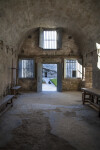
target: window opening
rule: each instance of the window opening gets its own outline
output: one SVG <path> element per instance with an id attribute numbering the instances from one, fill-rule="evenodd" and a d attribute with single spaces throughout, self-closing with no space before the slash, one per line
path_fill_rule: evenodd
<path id="1" fill-rule="evenodd" d="M 40 27 L 40 31 L 39 34 L 40 32 L 39 39 L 39 47 L 45 50 L 56 50 L 61 48 L 62 46 L 62 29 L 61 28 L 53 29 L 49 29 L 49 28 L 47 29 L 43 28 L 45 29 L 41 28 Z"/>
<path id="2" fill-rule="evenodd" d="M 30 59 L 22 59 L 24 60 L 19 60 L 19 75 L 18 73 L 19 77 L 20 78 L 33 78 L 34 76 L 34 60 Z"/>
<path id="3" fill-rule="evenodd" d="M 67 78 L 82 78 L 82 65 L 80 61 L 78 60 L 68 59 L 70 60 L 66 59 L 65 62 L 65 68 L 64 66 L 65 70 L 65 72 L 64 70 L 65 74 L 64 77 Z"/>
<path id="4" fill-rule="evenodd" d="M 97 66 L 100 70 L 100 44 L 96 43 L 97 51 L 98 59 Z"/>
<path id="5" fill-rule="evenodd" d="M 42 69 L 42 91 L 57 91 L 57 64 L 43 64 Z"/>
<path id="6" fill-rule="evenodd" d="M 42 32 L 44 33 L 44 49 L 57 49 L 57 32 L 55 31 L 46 31 Z"/>

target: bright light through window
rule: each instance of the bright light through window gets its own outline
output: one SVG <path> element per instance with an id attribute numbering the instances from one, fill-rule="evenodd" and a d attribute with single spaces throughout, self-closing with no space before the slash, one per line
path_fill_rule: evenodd
<path id="1" fill-rule="evenodd" d="M 27 60 L 23 59 L 24 60 L 20 59 L 19 62 L 19 73 L 18 71 L 19 75 L 19 78 L 33 78 L 34 76 L 34 60 L 30 59 L 25 59 Z"/>
<path id="2" fill-rule="evenodd" d="M 44 31 L 44 49 L 57 49 L 57 32 L 55 31 Z"/>
<path id="3" fill-rule="evenodd" d="M 100 44 L 96 43 L 97 50 L 98 49 L 100 49 Z"/>
<path id="4" fill-rule="evenodd" d="M 82 78 L 82 66 L 81 62 L 80 64 L 81 60 L 69 59 L 65 59 L 64 64 L 65 64 L 64 67 L 65 71 L 64 69 L 64 77 L 67 78 Z"/>
<path id="5" fill-rule="evenodd" d="M 98 59 L 97 66 L 100 70 L 100 44 L 96 43 L 97 51 Z"/>

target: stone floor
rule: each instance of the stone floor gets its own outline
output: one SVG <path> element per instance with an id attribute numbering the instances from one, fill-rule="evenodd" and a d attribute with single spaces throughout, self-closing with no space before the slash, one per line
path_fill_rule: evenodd
<path id="1" fill-rule="evenodd" d="M 63 93 L 55 92 L 49 92 L 33 93 L 29 92 L 31 93 L 22 93 L 18 98 L 14 100 L 14 106 L 11 108 L 5 113 L 0 117 L 0 150 L 56 150 L 100 150 L 100 119 L 98 115 L 97 111 L 86 105 L 83 106 L 81 100 L 81 93 L 79 92 L 61 92 Z"/>

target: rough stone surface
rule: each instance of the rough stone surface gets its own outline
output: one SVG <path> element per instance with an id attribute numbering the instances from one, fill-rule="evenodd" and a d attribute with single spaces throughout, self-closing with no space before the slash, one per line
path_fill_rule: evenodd
<path id="1" fill-rule="evenodd" d="M 12 49 L 7 48 L 5 45 L 2 45 L 0 48 L 0 97 L 3 98 L 1 97 L 9 93 L 9 89 L 10 89 L 12 85 L 16 84 L 16 69 L 11 69 L 13 68 L 11 67 L 16 68 L 17 63 L 16 59 L 17 61 L 17 59 L 14 53 L 12 55 Z"/>
<path id="2" fill-rule="evenodd" d="M 1 84 L 0 94 L 1 96 L 5 93 L 8 86 L 10 87 L 12 83 L 16 83 L 16 74 L 13 70 L 13 81 L 11 78 L 11 70 L 10 70 L 12 62 L 11 58 L 13 57 L 14 62 L 13 66 L 17 67 L 17 58 L 14 57 L 18 55 L 25 57 L 34 57 L 37 55 L 36 61 L 41 60 L 40 55 L 45 56 L 49 58 L 49 62 L 54 62 L 53 57 L 58 55 L 58 60 L 63 62 L 61 55 L 70 57 L 69 54 L 76 56 L 83 55 L 84 68 L 91 67 L 90 72 L 86 70 L 86 79 L 83 86 L 89 87 L 100 88 L 100 69 L 97 68 L 97 63 L 98 59 L 96 49 L 96 43 L 100 43 L 100 33 L 99 35 L 100 27 L 100 0 L 76 0 L 78 1 L 72 0 L 50 0 L 10 0 L 0 0 L 0 86 Z M 63 42 L 62 49 L 58 51 L 50 51 L 49 54 L 45 50 L 44 52 L 37 46 L 39 41 L 38 42 L 39 36 L 38 38 L 39 27 L 52 28 L 60 27 L 63 29 L 62 44 Z M 14 52 L 13 56 L 11 55 L 12 47 Z M 32 35 L 32 39 L 28 38 L 29 35 Z M 44 62 L 48 62 L 47 61 L 44 56 Z M 68 39 L 70 35 L 73 39 Z M 30 81 L 25 81 L 28 83 Z M 24 49 L 23 51 L 22 46 Z M 28 86 L 32 87 L 31 85 Z M 36 90 L 36 84 L 35 87 Z"/>
<path id="3" fill-rule="evenodd" d="M 19 56 L 24 56 L 24 57 L 28 56 L 27 57 L 31 55 L 31 57 L 34 56 L 58 56 L 56 55 L 61 56 L 61 55 L 64 56 L 69 55 L 76 56 L 80 56 L 80 52 L 76 43 L 75 42 L 74 38 L 72 37 L 71 39 L 67 38 L 70 36 L 68 35 L 66 30 L 62 31 L 62 48 L 59 50 L 43 50 L 43 49 L 39 47 L 39 29 L 37 29 L 31 33 L 30 34 L 31 38 L 29 38 L 27 37 L 24 41 L 22 47 L 20 49 Z"/>
<path id="4" fill-rule="evenodd" d="M 77 91 L 81 89 L 82 85 L 82 80 L 80 79 L 64 79 L 62 83 L 63 89 L 63 91 Z"/>
<path id="5" fill-rule="evenodd" d="M 66 31 L 63 31 L 62 42 L 62 48 L 59 50 L 44 50 L 40 48 L 39 47 L 39 31 L 38 29 L 31 34 L 30 33 L 31 38 L 29 38 L 27 37 L 23 43 L 22 47 L 20 49 L 19 58 L 26 58 L 30 57 L 35 59 L 35 62 L 48 63 L 58 63 L 62 62 L 63 65 L 64 63 L 64 58 L 69 57 L 73 57 L 75 58 L 80 57 L 80 53 L 78 48 L 72 36 L 71 39 L 68 38 L 69 36 Z M 71 82 L 71 79 L 63 80 L 63 78 L 62 76 L 63 88 L 61 89 L 66 90 L 80 90 L 81 86 L 82 85 L 78 85 L 81 83 L 81 80 L 74 79 L 73 78 Z M 28 78 L 28 80 L 26 79 L 21 81 L 21 79 L 19 79 L 19 84 L 24 88 L 22 88 L 24 91 L 25 83 L 28 90 L 32 90 L 34 89 L 30 87 L 33 87 L 33 82 L 32 79 L 30 81 L 32 81 L 32 82 L 28 82 L 29 80 Z M 33 79 L 33 80 L 37 80 L 35 79 Z"/>
<path id="6" fill-rule="evenodd" d="M 19 79 L 18 82 L 18 84 L 22 87 L 21 90 L 28 91 L 37 91 L 37 83 L 36 79 Z"/>
<path id="7" fill-rule="evenodd" d="M 76 2 L 73 0 L 54 0 L 56 1 L 50 0 L 52 1 L 46 0 L 36 0 L 38 1 L 32 0 L 28 0 L 30 1 L 24 0 L 11 0 L 5 1 L 7 0 L 1 0 L 0 3 L 0 17 L 1 21 L 0 26 L 0 34 L 0 39 L 1 39 L 9 44 L 14 45 L 14 46 L 19 44 L 21 43 L 28 32 L 38 27 L 62 27 L 66 28 L 69 33 L 75 37 L 75 39 L 79 45 L 81 51 L 82 50 L 88 50 L 88 48 L 93 49 L 93 43 L 91 42 L 99 42 L 100 38 L 100 35 L 98 35 L 99 31 L 99 27 L 100 21 L 99 17 L 100 11 L 100 1 L 98 0 L 77 0 Z M 5 31 L 5 34 L 2 32 L 1 31 Z"/>
<path id="8" fill-rule="evenodd" d="M 62 93 L 54 92 L 44 92 L 40 93 L 27 93 L 20 95 L 20 97 L 14 101 L 14 106 L 0 118 L 0 150 L 22 150 L 20 149 L 29 150 L 84 150 L 99 150 L 100 148 L 100 136 L 99 132 L 100 128 L 100 119 L 98 116 L 98 112 L 94 110 L 88 106 L 84 105 L 85 106 L 82 105 L 81 94 L 80 92 L 66 92 Z"/>
<path id="9" fill-rule="evenodd" d="M 93 54 L 92 62 L 93 72 L 93 87 L 96 88 L 100 89 L 100 69 L 97 67 L 98 59 L 97 51 L 96 50 Z"/>

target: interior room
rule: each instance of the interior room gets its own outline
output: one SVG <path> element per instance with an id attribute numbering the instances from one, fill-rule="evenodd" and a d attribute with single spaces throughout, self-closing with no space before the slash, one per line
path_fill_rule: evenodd
<path id="1" fill-rule="evenodd" d="M 0 0 L 0 150 L 76 150 L 100 150 L 100 0 L 25 0 Z M 48 85 L 51 88 L 48 90 Z"/>

